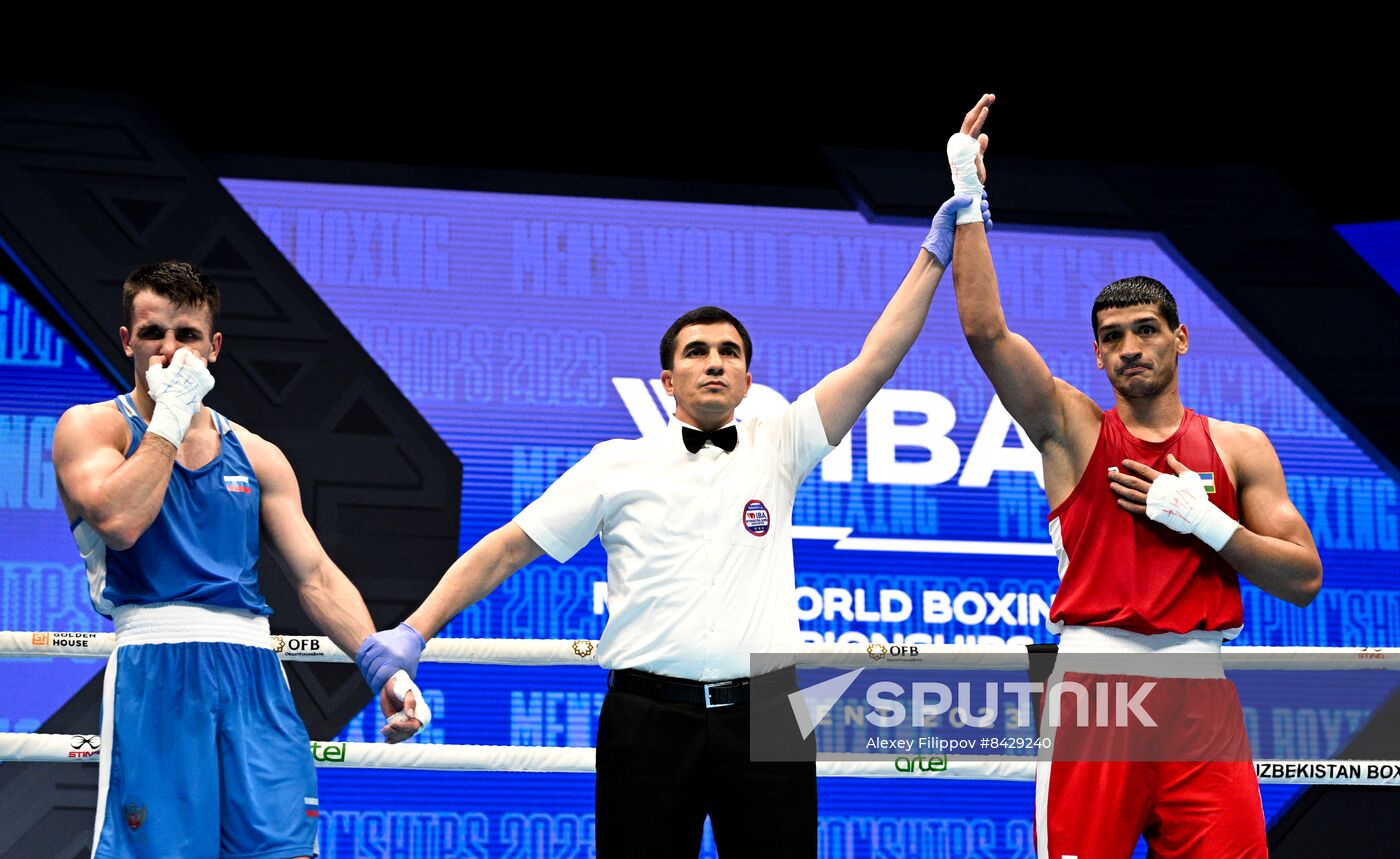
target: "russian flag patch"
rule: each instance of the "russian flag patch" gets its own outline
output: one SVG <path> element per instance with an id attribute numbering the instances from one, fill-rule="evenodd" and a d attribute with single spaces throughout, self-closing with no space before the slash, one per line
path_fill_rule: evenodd
<path id="1" fill-rule="evenodd" d="M 247 494 L 251 494 L 251 489 L 250 480 L 247 476 L 239 475 L 226 475 L 223 478 L 227 491 L 236 493 Z"/>
<path id="2" fill-rule="evenodd" d="M 318 799 L 314 797 L 305 797 L 306 811 L 306 816 L 309 817 L 315 818 L 319 817 Z"/>

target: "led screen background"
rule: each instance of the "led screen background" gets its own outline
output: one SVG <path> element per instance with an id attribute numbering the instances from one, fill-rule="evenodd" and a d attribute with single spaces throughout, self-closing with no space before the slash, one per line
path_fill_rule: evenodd
<path id="1" fill-rule="evenodd" d="M 108 399 L 118 392 L 7 283 L 0 279 L 0 626 L 8 630 L 112 631 L 111 622 L 91 610 L 83 564 L 66 523 L 52 470 L 52 435 L 60 415 L 73 404 Z M 0 674 L 10 688 L 26 688 L 25 694 L 3 696 L 0 706 L 0 731 L 33 732 L 102 667 L 102 661 L 89 659 L 28 659 L 21 661 L 0 661 Z"/>
<path id="2" fill-rule="evenodd" d="M 720 303 L 744 320 L 755 340 L 753 412 L 790 401 L 850 358 L 915 256 L 923 227 L 868 224 L 855 213 L 229 180 L 226 186 L 452 447 L 463 461 L 462 548 L 508 519 L 597 441 L 647 432 L 664 422 L 664 407 L 653 394 L 659 334 L 682 310 Z M 1040 617 L 1057 582 L 1045 530 L 1045 504 L 1027 456 L 958 333 L 950 283 L 944 283 L 919 342 L 843 451 L 828 459 L 805 484 L 795 512 L 799 605 L 809 635 L 852 641 L 1049 640 Z M 1150 236 L 999 227 L 992 240 L 1009 322 L 1035 343 L 1056 373 L 1107 405 L 1110 388 L 1093 364 L 1087 309 L 1098 287 L 1126 274 L 1151 274 L 1173 287 L 1192 338 L 1180 385 L 1185 402 L 1203 413 L 1264 428 L 1280 452 L 1294 501 L 1312 526 L 1327 569 L 1327 585 L 1314 607 L 1300 611 L 1246 587 L 1246 644 L 1394 647 L 1400 638 L 1396 485 L 1230 317 L 1169 249 Z M 328 856 L 584 856 L 591 837 L 592 780 L 587 776 L 321 771 L 324 847 Z M 102 629 L 87 605 L 77 557 L 53 499 L 23 500 L 48 464 L 42 427 L 68 404 L 112 395 L 97 376 L 60 348 L 69 377 L 46 365 L 3 366 L 5 457 L 23 457 L 24 469 L 8 471 L 3 521 L 5 622 L 10 629 Z M 1030 856 L 1030 785 L 902 780 L 822 782 L 822 856 Z M 591 746 L 604 684 L 596 669 L 427 666 L 419 677 L 439 711 L 430 742 Z M 605 619 L 599 593 L 606 562 L 596 541 L 565 565 L 537 562 L 450 625 L 445 634 L 471 637 L 597 638 Z M 30 730 L 71 693 L 60 683 L 50 704 L 0 703 L 11 730 Z M 340 738 L 374 740 L 373 716 L 361 715 Z M 1265 788 L 1270 817 L 1296 789 Z M 1318 749 L 1327 755 L 1343 738 L 1319 730 Z M 73 689 L 98 666 L 77 662 Z M 44 668 L 7 662 L 6 676 Z M 845 528 L 860 548 L 840 548 Z"/>

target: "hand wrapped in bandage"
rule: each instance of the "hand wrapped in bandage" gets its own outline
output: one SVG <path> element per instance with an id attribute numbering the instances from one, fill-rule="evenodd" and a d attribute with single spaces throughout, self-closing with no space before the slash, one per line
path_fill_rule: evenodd
<path id="1" fill-rule="evenodd" d="M 426 642 L 417 629 L 407 623 L 401 623 L 394 629 L 375 633 L 367 637 L 355 654 L 355 661 L 370 688 L 380 697 L 382 711 L 388 719 L 381 732 L 391 744 L 413 736 L 431 721 L 431 712 L 414 682 L 417 666 Z"/>
<path id="2" fill-rule="evenodd" d="M 988 144 L 988 137 L 980 132 L 996 97 L 992 94 L 985 94 L 964 118 L 960 131 L 948 140 L 947 153 L 952 176 L 954 195 L 967 198 L 969 202 L 957 213 L 957 225 L 975 223 L 984 218 L 976 201 L 981 201 L 984 195 L 985 169 L 982 159 Z"/>
<path id="3" fill-rule="evenodd" d="M 980 219 L 971 204 L 971 200 L 980 200 L 984 192 L 983 183 L 976 168 L 976 161 L 980 148 L 977 140 L 965 134 L 960 133 L 954 135 L 949 139 L 947 151 L 955 196 L 969 200 L 957 214 L 957 224 L 974 223 Z"/>
<path id="4" fill-rule="evenodd" d="M 1112 489 L 1118 497 L 1118 504 L 1125 509 L 1146 515 L 1151 519 L 1179 533 L 1194 535 L 1218 553 L 1240 528 L 1239 523 L 1210 501 L 1200 477 L 1169 454 L 1166 461 L 1176 474 L 1163 473 L 1131 460 L 1124 460 L 1124 471 L 1108 474 Z"/>
<path id="5" fill-rule="evenodd" d="M 380 730 L 388 743 L 395 743 L 408 739 L 431 724 L 432 718 L 431 710 L 419 689 L 406 671 L 398 670 L 386 683 L 381 696 L 381 708 L 387 717 L 386 724 Z"/>
<path id="6" fill-rule="evenodd" d="M 205 361 L 188 348 L 182 347 L 173 353 L 168 366 L 161 366 L 161 358 L 155 357 L 146 372 L 147 388 L 156 406 L 147 431 L 168 440 L 178 448 L 194 416 L 202 406 L 202 399 L 214 386 L 215 380 L 208 370 Z"/>

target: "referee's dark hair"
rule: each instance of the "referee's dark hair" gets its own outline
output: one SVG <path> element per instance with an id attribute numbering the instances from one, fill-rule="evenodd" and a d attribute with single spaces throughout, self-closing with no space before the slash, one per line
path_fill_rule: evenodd
<path id="1" fill-rule="evenodd" d="M 752 341 L 744 325 L 735 317 L 724 309 L 714 306 L 704 306 L 689 311 L 674 321 L 663 336 L 660 345 L 660 361 L 662 369 L 668 371 L 673 369 L 677 336 L 684 327 L 695 324 L 705 324 L 719 322 L 726 322 L 732 325 L 738 332 L 742 341 L 746 370 L 750 367 L 753 355 Z"/>

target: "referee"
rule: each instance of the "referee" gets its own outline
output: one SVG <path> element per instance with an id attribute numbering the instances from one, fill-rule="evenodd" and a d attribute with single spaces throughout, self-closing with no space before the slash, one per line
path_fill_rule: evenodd
<path id="1" fill-rule="evenodd" d="M 683 314 L 660 340 L 661 381 L 677 405 L 666 432 L 639 439 L 599 443 L 511 522 L 484 537 L 453 564 L 420 608 L 400 628 L 376 635 L 375 646 L 416 649 L 464 608 L 485 597 L 507 577 L 545 553 L 564 563 L 599 534 L 607 554 L 609 621 L 599 644 L 598 663 L 611 671 L 597 739 L 597 852 L 606 858 L 697 856 L 707 815 L 719 850 L 725 856 L 812 857 L 818 848 L 815 762 L 752 761 L 749 752 L 749 654 L 793 652 L 799 645 L 791 532 L 794 496 L 810 470 L 847 434 L 868 403 L 893 374 L 918 336 L 951 253 L 956 222 L 986 219 L 985 202 L 956 196 L 941 207 L 915 261 L 852 362 L 830 374 L 780 414 L 735 424 L 734 413 L 752 383 L 753 344 L 741 321 L 718 307 L 702 307 Z M 993 99 L 986 94 L 965 117 L 960 131 L 977 138 Z"/>

